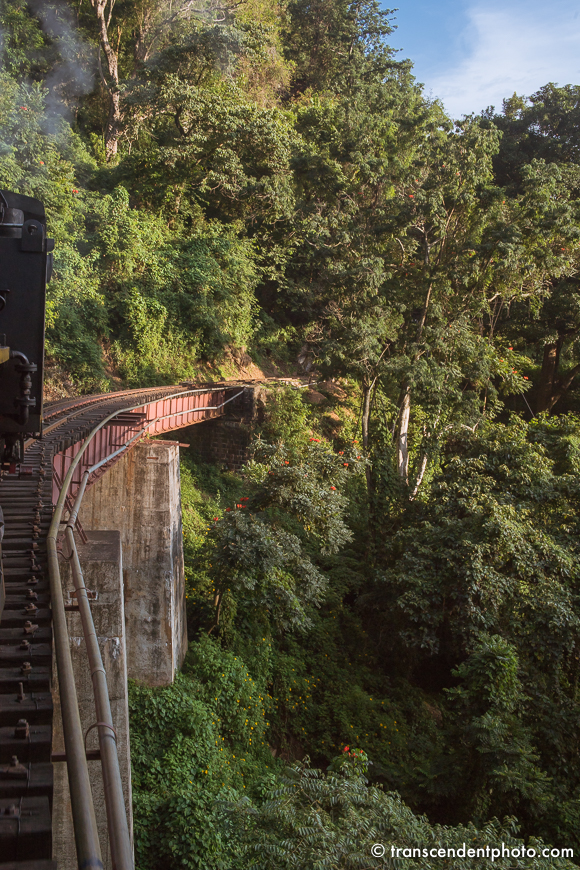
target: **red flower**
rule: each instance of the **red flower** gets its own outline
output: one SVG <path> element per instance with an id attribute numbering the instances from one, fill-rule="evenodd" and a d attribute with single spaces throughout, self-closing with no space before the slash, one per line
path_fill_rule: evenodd
<path id="1" fill-rule="evenodd" d="M 344 451 L 340 451 L 339 450 L 338 455 L 344 455 Z"/>
<path id="2" fill-rule="evenodd" d="M 415 195 L 411 194 L 410 193 L 409 198 L 414 198 L 414 196 Z"/>
<path id="3" fill-rule="evenodd" d="M 348 752 L 349 750 L 349 746 L 345 746 L 343 752 Z"/>
<path id="4" fill-rule="evenodd" d="M 20 106 L 20 109 L 23 110 L 27 111 L 29 109 L 25 106 Z"/>
<path id="5" fill-rule="evenodd" d="M 226 512 L 230 512 L 231 510 L 232 509 L 228 507 L 227 509 L 226 507 Z"/>
<path id="6" fill-rule="evenodd" d="M 523 380 L 524 379 L 528 380 L 529 379 L 528 376 L 523 376 Z"/>
<path id="7" fill-rule="evenodd" d="M 335 486 L 331 486 L 330 489 L 332 490 L 336 490 L 336 487 Z"/>
<path id="8" fill-rule="evenodd" d="M 289 461 L 285 461 L 284 465 L 285 464 L 288 465 L 289 463 Z"/>
<path id="9" fill-rule="evenodd" d="M 344 463 L 343 464 L 344 467 L 348 467 L 348 463 L 346 462 Z"/>
<path id="10" fill-rule="evenodd" d="M 214 521 L 216 521 L 216 523 L 219 519 L 219 517 L 214 517 Z"/>

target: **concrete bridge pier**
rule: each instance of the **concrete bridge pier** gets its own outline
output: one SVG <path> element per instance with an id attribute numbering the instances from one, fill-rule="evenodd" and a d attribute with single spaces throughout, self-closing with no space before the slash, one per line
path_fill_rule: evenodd
<path id="1" fill-rule="evenodd" d="M 80 519 L 84 529 L 93 530 L 119 529 L 123 554 L 123 580 L 127 652 L 127 676 L 150 686 L 161 686 L 171 684 L 187 650 L 187 635 L 180 490 L 179 451 L 177 443 L 165 441 L 143 441 L 136 445 L 87 491 L 80 510 Z"/>
<path id="2" fill-rule="evenodd" d="M 127 679 L 133 679 L 150 686 L 170 685 L 187 651 L 187 637 L 178 444 L 166 441 L 142 441 L 117 462 L 86 492 L 79 517 L 88 538 L 87 545 L 78 543 L 79 556 L 87 588 L 97 595 L 91 607 L 107 675 L 113 718 L 117 734 L 121 769 L 128 815 L 132 827 L 130 755 L 127 692 Z M 53 820 L 53 851 L 60 870 L 77 870 L 66 765 L 56 763 Z M 82 723 L 84 732 L 96 721 L 90 673 L 78 614 L 69 612 L 68 617 L 70 642 Z M 100 761 L 90 761 L 89 765 L 105 870 L 112 870 L 109 851 Z M 53 675 L 55 713 L 53 729 L 53 752 L 64 752 L 57 682 Z M 61 572 L 64 588 L 73 591 L 69 564 L 61 561 Z M 92 729 L 86 745 L 90 750 L 98 745 L 97 729 Z"/>

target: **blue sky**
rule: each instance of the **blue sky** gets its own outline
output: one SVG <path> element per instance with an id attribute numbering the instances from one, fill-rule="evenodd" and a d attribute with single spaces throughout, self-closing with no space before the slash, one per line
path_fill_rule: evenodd
<path id="1" fill-rule="evenodd" d="M 528 95 L 550 81 L 560 84 L 580 84 L 580 0 L 503 0 L 399 0 L 398 3 L 382 3 L 383 8 L 399 7 L 393 16 L 397 29 L 390 37 L 391 46 L 402 49 L 399 58 L 409 57 L 413 61 L 415 75 L 425 86 L 426 93 L 441 99 L 447 111 L 454 117 L 480 111 L 491 104 L 501 111 L 502 99 L 513 94 Z"/>

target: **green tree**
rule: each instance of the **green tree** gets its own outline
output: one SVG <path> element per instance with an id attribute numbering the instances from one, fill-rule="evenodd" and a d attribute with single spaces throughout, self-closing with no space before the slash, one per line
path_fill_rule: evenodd
<path id="1" fill-rule="evenodd" d="M 292 87 L 295 94 L 309 91 L 334 94 L 346 91 L 356 92 L 362 77 L 381 79 L 399 65 L 394 60 L 394 52 L 388 45 L 386 39 L 394 30 L 388 19 L 394 10 L 383 10 L 375 0 L 291 0 L 288 7 L 285 37 L 286 54 L 295 66 Z"/>
<path id="2" fill-rule="evenodd" d="M 257 620 L 279 630 L 304 627 L 310 624 L 308 609 L 320 604 L 326 585 L 326 580 L 307 551 L 307 542 L 330 553 L 336 552 L 352 538 L 343 516 L 347 503 L 343 490 L 348 476 L 360 467 L 359 457 L 350 451 L 338 456 L 314 438 L 299 447 L 256 445 L 256 460 L 246 466 L 244 476 L 252 487 L 250 496 L 243 496 L 233 509 L 227 507 L 222 518 L 216 518 L 210 535 L 214 546 L 210 575 L 213 585 L 216 628 L 219 624 L 224 601 L 247 619 L 254 610 Z"/>
<path id="3" fill-rule="evenodd" d="M 490 109 L 484 115 L 487 123 L 491 123 L 502 132 L 499 151 L 494 158 L 494 171 L 497 182 L 506 187 L 509 196 L 514 197 L 530 190 L 530 184 L 537 185 L 537 175 L 543 176 L 545 189 L 550 191 L 553 212 L 565 205 L 569 213 L 564 218 L 559 238 L 553 238 L 554 251 L 568 262 L 568 269 L 554 274 L 544 288 L 542 304 L 531 305 L 516 303 L 499 327 L 508 340 L 530 359 L 529 366 L 534 382 L 531 399 L 537 413 L 552 410 L 556 404 L 566 402 L 579 370 L 576 342 L 578 327 L 575 304 L 578 288 L 576 276 L 578 255 L 577 226 L 577 204 L 580 191 L 578 164 L 580 160 L 578 149 L 579 88 L 571 85 L 559 88 L 550 83 L 528 98 L 515 96 L 504 101 L 502 114 L 496 114 Z"/>
<path id="4" fill-rule="evenodd" d="M 578 497 L 575 473 L 578 462 L 577 422 L 569 419 L 526 423 L 516 417 L 508 424 L 489 424 L 475 435 L 462 430 L 449 437 L 426 501 L 411 503 L 393 524 L 393 532 L 381 555 L 382 567 L 373 588 L 364 596 L 367 624 L 380 644 L 379 651 L 392 675 L 406 673 L 409 680 L 437 693 L 460 677 L 466 685 L 450 694 L 457 699 L 449 710 L 448 758 L 434 756 L 419 778 L 426 793 L 447 796 L 448 807 L 456 806 L 470 818 L 488 803 L 491 814 L 510 813 L 518 806 L 518 818 L 533 831 L 544 794 L 558 794 L 562 804 L 576 797 L 578 785 L 575 774 L 562 776 L 560 764 L 575 743 L 573 717 L 568 714 L 576 704 L 578 628 L 580 624 L 576 605 Z M 571 758 L 564 763 L 569 771 L 577 766 Z"/>
<path id="5" fill-rule="evenodd" d="M 444 848 L 448 867 L 458 870 L 479 866 L 479 858 L 485 860 L 486 851 L 503 843 L 509 854 L 496 856 L 494 864 L 507 870 L 513 866 L 512 849 L 521 867 L 542 867 L 542 859 L 537 855 L 522 854 L 523 841 L 516 838 L 517 830 L 509 819 L 502 825 L 496 820 L 479 830 L 471 825 L 454 828 L 430 825 L 426 818 L 413 815 L 398 796 L 367 785 L 360 753 L 354 749 L 347 758 L 337 759 L 327 774 L 311 768 L 307 761 L 288 768 L 285 775 L 272 782 L 265 803 L 259 808 L 241 800 L 233 812 L 238 821 L 239 836 L 245 844 L 245 866 L 269 870 L 276 868 L 357 868 L 371 870 L 395 859 L 400 866 L 434 868 L 440 865 L 441 855 L 437 849 Z M 535 853 L 540 851 L 542 842 L 535 840 L 528 844 Z M 377 844 L 384 847 L 384 853 L 370 851 Z M 473 857 L 465 851 L 466 845 L 474 850 Z"/>

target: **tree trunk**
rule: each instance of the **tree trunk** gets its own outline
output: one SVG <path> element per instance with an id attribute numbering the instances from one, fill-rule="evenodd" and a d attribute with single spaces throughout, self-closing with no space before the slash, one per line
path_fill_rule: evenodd
<path id="1" fill-rule="evenodd" d="M 105 135 L 105 147 L 106 159 L 109 162 L 115 158 L 118 150 L 118 139 L 120 134 L 123 117 L 120 107 L 120 95 L 118 91 L 110 92 L 110 98 L 109 113 Z"/>
<path id="2" fill-rule="evenodd" d="M 397 436 L 397 465 L 399 477 L 404 484 L 408 486 L 408 469 L 409 463 L 408 440 L 408 435 L 411 401 L 411 387 L 408 382 L 403 385 L 402 392 L 402 399 L 400 405 L 398 433 Z"/>
<path id="3" fill-rule="evenodd" d="M 363 396 L 362 427 L 362 438 L 363 446 L 365 450 L 368 448 L 369 438 L 370 407 L 371 401 L 371 396 L 373 384 L 368 385 L 363 383 Z"/>
<path id="4" fill-rule="evenodd" d="M 551 410 L 554 405 L 564 396 L 571 385 L 573 380 L 580 371 L 580 364 L 577 364 L 573 369 L 569 371 L 564 379 L 558 381 L 558 386 L 554 393 L 550 399 L 546 410 Z"/>
<path id="5" fill-rule="evenodd" d="M 427 450 L 424 450 L 421 455 L 417 476 L 413 488 L 412 492 L 410 496 L 410 500 L 414 500 L 418 492 L 424 477 L 427 468 L 429 456 Z"/>
<path id="6" fill-rule="evenodd" d="M 399 477 L 404 484 L 408 486 L 409 455 L 408 446 L 408 435 L 411 401 L 411 384 L 407 381 L 402 385 L 397 440 L 397 465 Z M 417 345 L 421 341 L 431 297 L 432 287 L 430 283 L 426 296 L 420 320 L 418 326 L 416 339 Z M 414 358 L 415 364 L 420 357 L 421 352 L 419 350 Z"/>
<path id="7" fill-rule="evenodd" d="M 109 0 L 90 0 L 96 12 L 99 27 L 100 45 L 107 61 L 108 81 L 103 73 L 100 52 L 99 56 L 99 66 L 102 80 L 109 95 L 109 110 L 107 124 L 105 132 L 105 148 L 107 161 L 114 159 L 118 149 L 118 143 L 123 117 L 120 99 L 117 54 L 109 43 L 108 31 L 114 0 L 110 0 L 111 4 L 108 20 L 105 15 L 105 10 Z"/>
<path id="8" fill-rule="evenodd" d="M 558 377 L 558 372 L 562 347 L 566 338 L 576 334 L 578 330 L 571 330 L 567 332 L 559 334 L 557 342 L 545 346 L 542 364 L 537 400 L 537 413 L 551 410 L 558 401 L 565 395 L 576 376 L 580 371 L 580 365 L 575 366 L 563 377 Z"/>
<path id="9" fill-rule="evenodd" d="M 368 448 L 369 438 L 370 416 L 372 392 L 376 379 L 370 384 L 363 383 L 363 405 L 361 426 L 362 430 L 362 441 L 365 452 Z M 367 486 L 367 492 L 370 501 L 372 489 L 372 471 L 368 464 L 365 469 Z"/>
<path id="10" fill-rule="evenodd" d="M 222 592 L 217 592 L 214 598 L 215 618 L 214 623 L 207 632 L 209 636 L 213 631 L 215 629 L 219 628 L 221 606 L 222 600 Z"/>
<path id="11" fill-rule="evenodd" d="M 536 409 L 537 413 L 541 413 L 549 409 L 551 400 L 554 393 L 556 374 L 558 365 L 559 349 L 559 343 L 554 343 L 545 345 L 539 386 L 536 404 Z"/>

